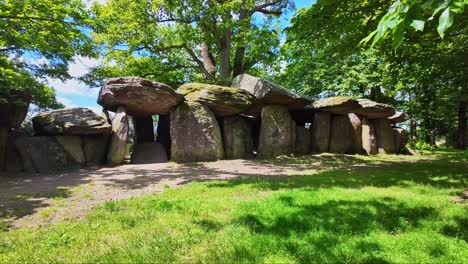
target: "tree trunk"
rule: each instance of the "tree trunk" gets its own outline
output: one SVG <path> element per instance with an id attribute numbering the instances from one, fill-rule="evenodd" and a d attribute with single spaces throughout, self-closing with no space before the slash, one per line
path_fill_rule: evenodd
<path id="1" fill-rule="evenodd" d="M 460 149 L 464 149 L 466 148 L 467 126 L 467 117 L 466 110 L 468 105 L 466 101 L 462 101 L 459 105 L 458 112 L 458 131 L 456 148 Z"/>
<path id="2" fill-rule="evenodd" d="M 220 73 L 221 83 L 225 85 L 229 83 L 229 81 L 231 74 L 231 64 L 230 60 L 231 50 L 231 41 L 232 33 L 229 29 L 224 35 L 223 39 L 219 41 L 218 47 L 219 51 L 219 57 Z"/>
<path id="3" fill-rule="evenodd" d="M 238 47 L 236 50 L 235 59 L 234 57 L 234 62 L 233 77 L 235 77 L 240 74 L 244 73 L 244 61 L 243 63 L 245 52 L 245 47 Z"/>
<path id="4" fill-rule="evenodd" d="M 202 54 L 203 64 L 206 72 L 210 74 L 211 76 L 215 76 L 216 74 L 216 68 L 213 57 L 210 52 L 209 50 L 209 46 L 205 43 L 207 42 L 203 42 L 201 47 L 202 49 Z M 210 76 L 206 76 L 207 78 Z"/>
<path id="5" fill-rule="evenodd" d="M 410 138 L 411 142 L 415 142 L 417 139 L 417 131 L 416 133 L 417 128 L 417 124 L 415 119 L 413 117 L 410 121 Z"/>

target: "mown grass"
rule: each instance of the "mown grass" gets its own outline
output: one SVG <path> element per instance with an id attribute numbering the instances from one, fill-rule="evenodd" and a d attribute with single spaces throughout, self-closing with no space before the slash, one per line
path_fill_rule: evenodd
<path id="1" fill-rule="evenodd" d="M 423 158 L 398 156 L 354 157 L 336 156 L 340 169 L 320 170 L 311 175 L 284 177 L 272 179 L 247 179 L 231 181 L 212 181 L 192 183 L 184 187 L 166 190 L 162 194 L 108 202 L 91 214 L 84 221 L 66 222 L 44 228 L 0 231 L 0 262 L 156 262 L 259 263 L 310 263 L 314 262 L 381 263 L 468 263 L 468 209 L 466 203 L 455 203 L 452 198 L 467 188 L 468 172 L 468 152 L 445 150 Z M 369 162 L 369 167 L 351 167 L 356 159 Z M 297 163 L 306 159 L 297 159 L 280 161 Z"/>

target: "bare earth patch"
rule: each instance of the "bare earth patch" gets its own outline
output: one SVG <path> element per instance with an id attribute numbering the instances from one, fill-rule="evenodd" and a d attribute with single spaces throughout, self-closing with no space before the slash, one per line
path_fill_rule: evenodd
<path id="1" fill-rule="evenodd" d="M 166 163 L 135 165 L 124 165 L 117 167 L 92 167 L 72 172 L 42 175 L 17 174 L 0 176 L 0 218 L 4 219 L 13 227 L 38 227 L 63 221 L 83 218 L 93 208 L 109 200 L 116 200 L 153 193 L 161 192 L 166 188 L 173 188 L 193 181 L 233 179 L 249 177 L 276 177 L 296 175 L 309 175 L 319 170 L 340 168 L 345 164 L 349 167 L 351 162 L 353 167 L 363 167 L 389 165 L 393 161 L 401 161 L 398 156 L 371 163 L 364 156 L 355 156 L 323 154 L 304 157 L 298 159 L 286 157 L 270 161 L 236 160 L 224 160 L 215 162 L 186 164 Z M 406 162 L 424 159 L 421 157 L 405 158 Z"/>

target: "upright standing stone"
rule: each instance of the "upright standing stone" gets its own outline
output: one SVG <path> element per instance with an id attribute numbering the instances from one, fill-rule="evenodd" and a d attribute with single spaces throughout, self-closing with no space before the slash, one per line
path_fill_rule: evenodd
<path id="1" fill-rule="evenodd" d="M 56 136 L 56 138 L 58 142 L 64 149 L 73 159 L 77 163 L 82 165 L 86 163 L 86 161 L 82 146 L 83 146 L 82 139 L 80 136 Z"/>
<path id="2" fill-rule="evenodd" d="M 309 154 L 311 150 L 311 135 L 310 130 L 303 126 L 296 126 L 296 136 L 295 149 L 295 153 L 301 155 Z"/>
<path id="3" fill-rule="evenodd" d="M 311 128 L 311 148 L 313 153 L 317 153 L 328 152 L 329 148 L 330 135 L 331 121 L 331 114 L 327 112 L 315 112 L 314 117 Z"/>
<path id="4" fill-rule="evenodd" d="M 222 159 L 224 152 L 222 139 L 220 129 L 217 121 L 214 115 L 207 106 L 193 102 L 182 102 L 170 115 L 171 156 L 171 160 L 178 162 L 189 162 L 212 161 Z"/>
<path id="5" fill-rule="evenodd" d="M 351 137 L 352 143 L 350 153 L 355 154 L 364 154 L 365 151 L 363 150 L 362 145 L 362 124 L 361 117 L 353 113 L 349 113 L 348 116 L 349 119 L 353 129 L 351 132 L 352 138 Z"/>
<path id="6" fill-rule="evenodd" d="M 286 106 L 274 105 L 269 105 L 264 107 L 263 107 L 261 115 L 261 122 L 259 144 L 259 156 L 263 158 L 269 158 L 281 155 L 287 155 L 293 153 L 294 149 L 296 132 L 296 125 L 290 115 Z"/>
<path id="7" fill-rule="evenodd" d="M 238 116 L 234 116 L 232 117 L 228 117 L 223 119 L 223 133 L 225 156 L 226 159 L 248 159 L 253 157 L 253 150 L 252 129 L 248 124 L 242 117 Z"/>
<path id="8" fill-rule="evenodd" d="M 161 143 L 155 142 L 144 142 L 146 143 L 136 144 L 135 143 L 131 157 L 131 164 L 142 164 L 159 163 L 163 163 L 168 161 L 168 157 L 164 148 Z"/>
<path id="9" fill-rule="evenodd" d="M 394 142 L 395 140 L 395 153 L 403 153 L 402 149 L 403 150 L 406 144 L 406 133 L 404 129 L 400 128 L 393 128 L 393 130 L 395 137 Z"/>
<path id="10" fill-rule="evenodd" d="M 373 120 L 374 127 L 376 135 L 378 150 L 379 154 L 391 154 L 395 153 L 395 146 L 394 133 L 392 128 L 391 128 L 389 120 L 385 118 L 386 119 L 382 118 L 383 119 L 377 119 Z"/>
<path id="11" fill-rule="evenodd" d="M 352 125 L 348 116 L 346 115 L 336 115 L 338 116 L 333 116 L 331 124 L 330 142 L 329 151 L 332 153 L 349 154 L 353 154 L 353 143 L 355 135 L 353 134 L 354 129 Z"/>
<path id="12" fill-rule="evenodd" d="M 152 116 L 144 116 L 142 117 L 133 117 L 135 133 L 136 143 L 154 142 L 154 129 Z"/>
<path id="13" fill-rule="evenodd" d="M 373 124 L 367 119 L 363 117 L 362 122 L 362 146 L 367 155 L 374 155 L 378 154 L 378 152 L 377 141 Z"/>
<path id="14" fill-rule="evenodd" d="M 107 161 L 109 165 L 119 165 L 125 160 L 126 142 L 127 144 L 129 126 L 128 122 L 128 118 L 125 107 L 120 106 L 117 110 L 116 114 L 112 123 L 112 131 L 110 144 L 107 156 Z"/>
<path id="15" fill-rule="evenodd" d="M 85 157 L 87 165 L 97 165 L 105 163 L 107 157 L 109 145 L 110 135 L 88 135 L 82 137 L 83 143 L 83 150 Z"/>

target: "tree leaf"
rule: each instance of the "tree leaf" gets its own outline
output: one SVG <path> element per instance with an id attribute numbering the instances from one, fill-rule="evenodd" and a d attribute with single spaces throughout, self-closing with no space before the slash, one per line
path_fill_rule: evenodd
<path id="1" fill-rule="evenodd" d="M 425 21 L 421 20 L 413 20 L 411 24 L 410 25 L 414 28 L 419 31 L 423 31 L 425 26 Z"/>
<path id="2" fill-rule="evenodd" d="M 449 8 L 446 8 L 439 18 L 439 24 L 437 28 L 437 30 L 442 39 L 443 37 L 444 39 L 445 31 L 452 25 L 453 21 L 453 14 L 451 13 Z"/>

